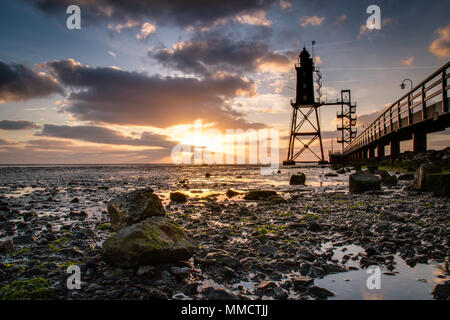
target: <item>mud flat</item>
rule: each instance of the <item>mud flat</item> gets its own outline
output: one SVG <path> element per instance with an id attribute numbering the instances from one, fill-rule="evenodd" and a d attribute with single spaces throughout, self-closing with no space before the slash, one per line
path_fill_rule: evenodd
<path id="1" fill-rule="evenodd" d="M 349 175 L 355 171 L 346 169 L 336 176 L 330 167 L 281 168 L 281 174 L 261 177 L 259 167 L 245 166 L 184 167 L 166 166 L 66 166 L 62 167 L 0 167 L 0 278 L 0 298 L 109 299 L 423 299 L 444 298 L 449 279 L 448 263 L 449 251 L 450 199 L 412 190 L 412 180 L 399 179 L 398 185 L 360 194 L 349 193 Z M 110 199 L 126 191 L 151 187 L 162 201 L 168 218 L 176 222 L 195 240 L 196 251 L 190 260 L 172 264 L 139 267 L 127 269 L 112 267 L 100 258 L 102 243 L 113 234 L 106 206 Z M 77 264 L 81 270 L 81 290 L 68 290 L 66 268 Z M 366 286 L 367 270 L 371 266 L 380 266 L 381 272 L 381 290 L 368 290 Z M 300 172 L 306 175 L 306 185 L 289 186 L 291 176 Z M 266 197 L 244 200 L 249 190 L 270 190 Z M 187 196 L 186 202 L 170 201 L 170 192 L 181 192 Z M 434 297 L 430 292 L 438 285 L 442 286 Z M 29 283 L 39 289 L 32 292 L 26 288 Z M 389 173 L 400 177 L 394 170 Z"/>

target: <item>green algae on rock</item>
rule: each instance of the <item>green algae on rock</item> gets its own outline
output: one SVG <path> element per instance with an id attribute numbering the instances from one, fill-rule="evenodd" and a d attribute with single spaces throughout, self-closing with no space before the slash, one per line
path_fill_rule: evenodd
<path id="1" fill-rule="evenodd" d="M 18 280 L 11 283 L 5 286 L 0 289 L 1 295 L 1 300 L 45 300 L 53 298 L 53 293 L 46 279 L 40 277 L 32 279 L 24 280 Z"/>
<path id="2" fill-rule="evenodd" d="M 195 247 L 187 237 L 183 229 L 176 222 L 164 217 L 151 217 L 141 222 L 121 230 L 109 238 L 103 243 L 102 250 L 102 256 L 104 260 L 112 265 L 128 268 L 137 267 L 144 265 L 151 265 L 169 263 L 188 260 L 193 255 Z"/>

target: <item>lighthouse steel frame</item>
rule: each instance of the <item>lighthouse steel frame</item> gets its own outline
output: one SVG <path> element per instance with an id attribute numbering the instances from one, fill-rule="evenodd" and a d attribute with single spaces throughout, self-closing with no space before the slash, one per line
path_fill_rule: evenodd
<path id="1" fill-rule="evenodd" d="M 282 163 L 285 165 L 294 165 L 297 163 L 315 163 L 318 161 L 298 161 L 299 157 L 307 150 L 317 158 L 319 163 L 325 163 L 322 138 L 319 115 L 319 108 L 322 106 L 341 106 L 341 113 L 343 113 L 344 105 L 348 106 L 350 117 L 350 133 L 349 137 L 344 136 L 344 130 L 342 133 L 342 143 L 350 143 L 356 134 L 354 134 L 352 128 L 355 120 L 351 115 L 355 112 L 356 105 L 352 105 L 350 90 L 342 90 L 341 95 L 341 100 L 337 99 L 335 103 L 316 102 L 314 96 L 313 73 L 318 71 L 314 66 L 313 60 L 304 47 L 299 57 L 299 62 L 295 66 L 297 73 L 297 82 L 296 97 L 295 101 L 291 101 L 291 105 L 293 110 L 290 132 L 289 146 L 287 160 Z M 311 148 L 312 144 L 317 140 L 319 141 L 320 155 Z M 300 150 L 296 151 L 296 141 L 300 142 L 301 146 Z M 348 95 L 348 99 L 343 98 Z M 347 131 L 347 128 L 342 129 Z"/>

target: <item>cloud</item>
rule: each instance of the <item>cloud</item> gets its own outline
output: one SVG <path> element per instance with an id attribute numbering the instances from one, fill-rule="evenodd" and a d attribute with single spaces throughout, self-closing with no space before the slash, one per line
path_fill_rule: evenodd
<path id="1" fill-rule="evenodd" d="M 437 32 L 439 34 L 439 38 L 433 41 L 429 47 L 429 51 L 440 59 L 444 59 L 449 57 L 450 55 L 450 25 L 447 25 L 446 27 L 438 29 Z"/>
<path id="2" fill-rule="evenodd" d="M 393 19 L 391 18 L 383 18 L 381 22 L 381 28 L 380 30 L 376 29 L 371 29 L 367 28 L 367 24 L 365 24 L 361 25 L 359 35 L 358 33 L 357 39 L 359 39 L 364 36 L 369 34 L 371 32 L 376 33 L 374 34 L 380 33 L 383 28 L 387 26 L 393 22 Z M 371 39 L 370 36 L 369 39 Z"/>
<path id="3" fill-rule="evenodd" d="M 147 39 L 150 35 L 156 32 L 156 27 L 152 24 L 147 22 L 142 25 L 140 34 L 136 35 L 136 38 L 139 40 L 143 40 Z"/>
<path id="4" fill-rule="evenodd" d="M 41 128 L 41 126 L 34 123 L 34 122 L 23 120 L 16 121 L 14 120 L 3 120 L 1 121 L 0 122 L 0 130 L 28 130 Z"/>
<path id="5" fill-rule="evenodd" d="M 300 25 L 303 27 L 305 27 L 309 25 L 314 26 L 320 26 L 323 22 L 325 19 L 325 17 L 311 16 L 304 16 L 300 18 Z"/>
<path id="6" fill-rule="evenodd" d="M 63 95 L 64 91 L 60 85 L 51 77 L 43 73 L 37 72 L 24 65 L 15 63 L 7 64 L 1 61 L 0 62 L 0 104 L 15 101 L 23 101 L 31 99 L 44 97 L 56 93 Z"/>
<path id="7" fill-rule="evenodd" d="M 148 55 L 167 67 L 189 73 L 193 73 L 203 75 L 207 75 L 218 71 L 239 72 L 272 71 L 276 72 L 283 71 L 288 71 L 292 66 L 292 61 L 289 55 L 271 52 L 263 41 L 233 41 L 227 38 L 212 38 L 210 39 L 193 39 L 189 41 L 180 42 L 174 45 L 173 49 L 163 49 L 155 51 L 149 51 Z"/>
<path id="8" fill-rule="evenodd" d="M 34 135 L 37 136 L 80 140 L 82 141 L 95 143 L 117 145 L 140 146 L 159 147 L 171 149 L 177 143 L 167 140 L 166 136 L 161 135 L 148 132 L 143 132 L 140 138 L 135 138 L 127 136 L 122 132 L 104 127 L 88 125 L 74 126 L 45 124 L 41 132 Z"/>
<path id="9" fill-rule="evenodd" d="M 291 2 L 287 0 L 280 0 L 280 6 L 283 11 L 287 11 L 288 12 L 292 11 L 293 7 L 293 6 L 292 2 Z"/>
<path id="10" fill-rule="evenodd" d="M 0 158 L 2 163 L 23 164 L 51 164 L 55 163 L 76 164 L 95 164 L 146 163 L 162 161 L 168 163 L 170 162 L 170 151 L 166 149 L 154 149 L 130 150 L 129 147 L 111 146 L 103 146 L 100 148 L 97 146 L 86 146 L 76 145 L 72 142 L 68 140 L 46 139 L 36 139 L 24 142 L 25 146 L 5 145 L 0 147 Z"/>
<path id="11" fill-rule="evenodd" d="M 337 17 L 336 18 L 336 24 L 338 25 L 342 25 L 346 20 L 347 22 L 347 18 L 348 18 L 346 14 L 343 14 Z"/>
<path id="12" fill-rule="evenodd" d="M 62 109 L 71 114 L 76 120 L 125 125 L 137 125 L 163 127 L 192 122 L 198 119 L 202 119 L 206 122 L 213 122 L 225 128 L 247 127 L 259 124 L 250 124 L 244 118 L 245 114 L 239 113 L 230 109 L 229 102 L 237 96 L 250 96 L 255 94 L 254 83 L 245 78 L 223 73 L 214 74 L 203 79 L 150 76 L 144 73 L 124 71 L 115 68 L 91 67 L 82 65 L 73 59 L 48 62 L 46 66 L 55 77 L 64 85 L 72 90 Z"/>
<path id="13" fill-rule="evenodd" d="M 137 27 L 139 24 L 139 22 L 135 20 L 129 20 L 125 22 L 127 23 L 121 24 L 120 23 L 113 25 L 115 24 L 110 23 L 107 25 L 108 29 L 110 29 L 114 30 L 118 33 L 121 33 L 122 29 L 129 29 Z"/>
<path id="14" fill-rule="evenodd" d="M 272 21 L 266 18 L 266 12 L 263 10 L 258 10 L 251 14 L 245 14 L 238 16 L 235 17 L 235 20 L 242 24 L 256 25 L 261 26 L 267 26 L 265 27 L 271 26 L 272 22 Z"/>
<path id="15" fill-rule="evenodd" d="M 0 146 L 7 146 L 16 144 L 16 142 L 6 139 L 4 139 L 0 138 Z"/>
<path id="16" fill-rule="evenodd" d="M 405 59 L 401 60 L 401 64 L 406 66 L 410 66 L 414 63 L 415 59 L 415 57 L 413 56 L 411 56 Z"/>
<path id="17" fill-rule="evenodd" d="M 113 20 L 124 23 L 131 20 L 143 22 L 149 20 L 158 25 L 175 25 L 184 28 L 188 26 L 207 26 L 212 24 L 218 20 L 239 16 L 247 15 L 251 16 L 262 10 L 269 9 L 277 0 L 239 0 L 217 1 L 209 1 L 197 0 L 193 1 L 171 0 L 162 1 L 160 0 L 130 0 L 126 1 L 110 0 L 85 0 L 79 3 L 81 4 L 83 15 L 86 19 L 98 21 L 104 20 L 108 21 Z M 33 3 L 39 8 L 47 12 L 58 14 L 65 11 L 68 5 L 73 4 L 73 0 L 25 0 Z"/>
<path id="18" fill-rule="evenodd" d="M 366 128 L 381 115 L 382 111 L 376 111 L 369 114 L 358 115 L 357 122 L 357 127 L 360 128 Z"/>

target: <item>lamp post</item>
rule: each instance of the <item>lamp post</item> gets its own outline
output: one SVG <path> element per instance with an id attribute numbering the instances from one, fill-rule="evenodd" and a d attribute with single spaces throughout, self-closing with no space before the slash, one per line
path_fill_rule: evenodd
<path id="1" fill-rule="evenodd" d="M 408 81 L 410 82 L 411 86 L 411 90 L 413 90 L 413 83 L 411 79 L 407 78 L 403 80 L 400 86 L 403 91 L 406 87 L 406 86 L 405 82 Z"/>

